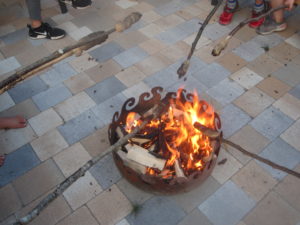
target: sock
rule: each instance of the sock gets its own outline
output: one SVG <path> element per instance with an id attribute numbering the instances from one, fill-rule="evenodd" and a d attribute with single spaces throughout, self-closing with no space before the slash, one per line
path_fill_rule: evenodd
<path id="1" fill-rule="evenodd" d="M 235 9 L 235 8 L 237 4 L 237 0 L 228 0 L 226 4 L 226 6 L 230 9 Z"/>
<path id="2" fill-rule="evenodd" d="M 259 13 L 263 11 L 264 9 L 264 2 L 263 2 L 260 4 L 255 3 L 254 6 L 253 10 L 257 13 Z"/>

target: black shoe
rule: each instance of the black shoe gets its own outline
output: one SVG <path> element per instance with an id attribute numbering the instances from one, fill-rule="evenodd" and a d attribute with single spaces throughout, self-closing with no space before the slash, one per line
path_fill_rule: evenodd
<path id="1" fill-rule="evenodd" d="M 92 1 L 90 0 L 59 0 L 62 2 L 67 4 L 71 4 L 75 9 L 83 9 L 89 7 L 92 3 Z"/>
<path id="2" fill-rule="evenodd" d="M 26 26 L 29 28 L 29 37 L 32 39 L 40 39 L 47 38 L 52 40 L 56 40 L 64 37 L 65 35 L 65 31 L 61 29 L 52 27 L 47 23 L 42 23 L 40 27 L 36 28 L 33 28 L 29 25 Z"/>

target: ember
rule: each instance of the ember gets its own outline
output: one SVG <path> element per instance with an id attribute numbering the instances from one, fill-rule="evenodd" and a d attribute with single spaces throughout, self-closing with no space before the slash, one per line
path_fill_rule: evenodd
<path id="1" fill-rule="evenodd" d="M 127 107 L 132 107 L 136 101 L 132 98 L 127 100 L 124 104 L 120 117 L 117 111 L 109 129 L 110 139 L 112 144 L 141 124 L 145 115 L 151 115 L 151 111 L 157 103 L 162 102 L 165 107 L 159 118 L 153 119 L 133 138 L 114 155 L 116 163 L 122 174 L 134 184 L 145 188 L 149 190 L 167 193 L 175 193 L 179 191 L 186 191 L 196 183 L 205 179 L 211 172 L 219 152 L 220 144 L 220 135 L 219 130 L 221 126 L 218 115 L 214 112 L 213 107 L 206 102 L 199 99 L 197 93 L 192 94 L 188 93 L 183 89 L 179 89 L 177 93 L 170 92 L 162 100 L 159 91 L 163 91 L 160 87 L 152 88 L 153 97 L 151 99 L 149 93 L 142 94 L 137 105 L 131 109 L 127 109 Z"/>

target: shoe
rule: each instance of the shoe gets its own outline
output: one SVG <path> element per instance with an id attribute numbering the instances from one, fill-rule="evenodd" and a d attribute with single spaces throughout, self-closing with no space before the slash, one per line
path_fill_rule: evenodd
<path id="1" fill-rule="evenodd" d="M 72 5 L 72 7 L 74 7 L 76 9 L 83 9 L 89 7 L 92 3 L 92 1 L 90 0 L 60 0 L 61 2 Z"/>
<path id="2" fill-rule="evenodd" d="M 249 27 L 256 29 L 257 28 L 263 24 L 265 20 L 265 16 L 264 18 L 262 18 L 256 21 L 253 21 L 249 23 Z M 258 13 L 253 10 L 252 11 L 252 18 L 255 18 L 263 14 L 263 13 L 267 13 L 265 12 L 269 11 L 270 8 L 268 3 L 265 3 L 264 8 L 264 10 L 263 11 Z"/>
<path id="3" fill-rule="evenodd" d="M 271 18 L 272 17 L 267 17 L 263 24 L 256 29 L 256 32 L 259 34 L 264 35 L 271 34 L 271 33 L 285 30 L 287 28 L 287 24 L 284 22 L 278 23 Z"/>
<path id="4" fill-rule="evenodd" d="M 56 40 L 64 37 L 65 35 L 65 31 L 61 29 L 52 27 L 47 23 L 42 23 L 40 27 L 36 28 L 33 28 L 29 25 L 26 26 L 29 28 L 29 37 L 32 39 L 40 39 L 47 38 L 52 40 Z"/>
<path id="5" fill-rule="evenodd" d="M 220 15 L 219 20 L 219 24 L 223 25 L 227 25 L 231 23 L 234 12 L 236 12 L 236 10 L 237 10 L 239 6 L 238 7 L 238 3 L 237 1 L 236 7 L 233 9 L 231 9 L 226 6 L 225 6 L 222 14 Z"/>

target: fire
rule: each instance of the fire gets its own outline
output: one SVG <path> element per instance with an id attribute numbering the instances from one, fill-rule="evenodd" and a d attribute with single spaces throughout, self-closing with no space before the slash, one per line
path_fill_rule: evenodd
<path id="1" fill-rule="evenodd" d="M 182 94 L 182 89 L 178 90 L 176 99 L 172 99 L 168 108 L 167 112 L 163 114 L 160 118 L 150 121 L 144 129 L 142 133 L 145 135 L 158 130 L 163 134 L 158 137 L 153 138 L 153 143 L 163 140 L 162 146 L 157 149 L 156 150 L 159 155 L 167 159 L 164 171 L 166 170 L 171 171 L 167 174 L 174 174 L 175 168 L 175 162 L 179 162 L 180 166 L 186 175 L 194 171 L 201 170 L 205 165 L 204 157 L 209 157 L 213 150 L 211 144 L 209 137 L 206 136 L 200 131 L 194 127 L 194 123 L 197 122 L 209 128 L 214 129 L 214 111 L 213 107 L 203 100 L 200 100 L 196 92 L 194 92 L 193 101 L 182 101 L 180 97 Z M 140 116 L 136 113 L 130 112 L 127 117 L 125 131 L 130 132 L 141 123 Z M 149 167 L 146 172 L 151 175 L 159 175 L 160 172 Z"/>

